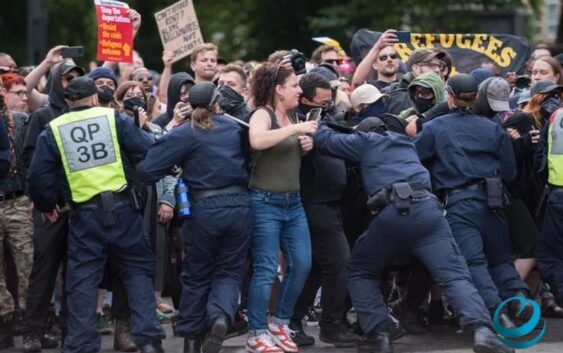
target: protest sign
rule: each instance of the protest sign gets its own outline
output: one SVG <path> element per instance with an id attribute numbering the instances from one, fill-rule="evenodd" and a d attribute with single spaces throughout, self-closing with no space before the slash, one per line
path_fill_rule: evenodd
<path id="1" fill-rule="evenodd" d="M 173 63 L 189 55 L 196 46 L 203 43 L 203 39 L 195 12 L 193 1 L 189 0 L 182 0 L 156 13 L 155 17 L 164 49 L 174 53 Z"/>
<path id="2" fill-rule="evenodd" d="M 124 2 L 108 0 L 94 0 L 96 8 L 98 31 L 97 59 L 101 61 L 111 61 L 132 63 L 133 59 L 133 26 L 128 14 L 129 10 L 129 6 Z"/>
<path id="3" fill-rule="evenodd" d="M 444 49 L 452 56 L 454 65 L 453 72 L 468 73 L 475 68 L 479 68 L 482 62 L 487 61 L 495 63 L 502 74 L 521 71 L 531 54 L 532 48 L 526 40 L 515 36 L 502 34 L 444 34 L 412 33 L 410 43 L 398 43 L 394 46 L 401 59 L 406 62 L 413 50 L 424 47 Z M 382 33 L 361 29 L 354 34 L 350 48 L 352 56 L 358 64 L 379 38 Z"/>

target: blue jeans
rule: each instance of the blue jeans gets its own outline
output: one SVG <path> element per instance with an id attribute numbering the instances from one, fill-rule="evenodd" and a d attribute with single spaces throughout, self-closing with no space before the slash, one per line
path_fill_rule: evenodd
<path id="1" fill-rule="evenodd" d="M 277 273 L 280 248 L 287 264 L 287 269 L 281 285 L 278 301 L 272 322 L 279 324 L 287 324 L 291 319 L 294 307 L 307 278 L 311 265 L 311 248 L 310 237 L 306 217 L 298 193 L 273 193 L 256 190 L 251 190 L 251 200 L 254 217 L 254 223 L 251 246 L 253 265 L 253 274 L 248 293 L 248 310 L 249 328 L 252 334 L 259 334 L 267 330 L 267 319 L 266 314 L 272 286 Z"/>

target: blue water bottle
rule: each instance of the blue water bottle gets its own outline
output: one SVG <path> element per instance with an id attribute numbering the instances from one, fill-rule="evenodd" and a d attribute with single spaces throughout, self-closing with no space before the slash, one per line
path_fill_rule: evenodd
<path id="1" fill-rule="evenodd" d="M 176 194 L 177 202 L 179 209 L 179 214 L 181 218 L 189 218 L 193 216 L 191 201 L 190 195 L 189 193 L 189 189 L 187 185 L 182 178 L 179 178 L 176 187 Z"/>

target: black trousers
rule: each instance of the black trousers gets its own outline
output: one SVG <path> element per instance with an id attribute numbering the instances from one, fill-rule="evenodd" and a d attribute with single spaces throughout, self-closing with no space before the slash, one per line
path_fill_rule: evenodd
<path id="1" fill-rule="evenodd" d="M 339 202 L 305 205 L 306 214 L 311 237 L 313 261 L 311 271 L 294 309 L 293 320 L 300 321 L 307 313 L 308 309 L 313 302 L 319 286 L 322 286 L 321 303 L 323 310 L 321 316 L 321 322 L 331 322 L 342 320 L 346 312 L 346 299 L 348 292 L 345 277 L 345 270 L 350 254 L 349 246 L 343 228 L 341 208 Z"/>
<path id="2" fill-rule="evenodd" d="M 69 223 L 67 213 L 62 214 L 56 222 L 42 221 L 40 212 L 34 209 L 34 251 L 32 271 L 30 275 L 24 322 L 24 332 L 30 332 L 37 331 L 41 332 L 45 329 L 49 308 L 59 268 L 63 263 L 63 278 L 65 277 L 67 252 L 67 238 L 69 230 Z M 67 312 L 65 291 L 63 291 L 61 310 L 61 328 L 65 333 Z"/>

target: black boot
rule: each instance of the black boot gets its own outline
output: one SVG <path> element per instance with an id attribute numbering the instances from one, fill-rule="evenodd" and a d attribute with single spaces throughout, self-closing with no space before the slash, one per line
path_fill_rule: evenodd
<path id="1" fill-rule="evenodd" d="M 14 339 L 13 337 L 11 324 L 12 320 L 11 315 L 9 315 L 4 317 L 0 317 L 0 348 L 9 348 L 14 347 Z"/>
<path id="2" fill-rule="evenodd" d="M 357 347 L 357 353 L 393 353 L 392 342 L 391 344 L 390 333 L 387 331 L 376 331 L 370 334 L 362 336 L 359 341 Z"/>
<path id="3" fill-rule="evenodd" d="M 26 353 L 37 353 L 41 352 L 42 348 L 41 341 L 41 334 L 37 332 L 31 332 L 27 333 L 27 332 L 23 334 L 23 352 Z"/>
<path id="4" fill-rule="evenodd" d="M 310 346 L 315 344 L 315 338 L 306 334 L 303 328 L 302 321 L 292 320 L 289 324 L 289 329 L 293 331 L 296 334 L 293 338 L 293 342 L 299 347 L 306 346 Z"/>
<path id="5" fill-rule="evenodd" d="M 492 330 L 485 326 L 477 328 L 474 332 L 474 343 L 473 348 L 474 352 L 479 353 L 514 353 L 515 350 L 506 346 L 498 339 L 496 334 Z"/>
<path id="6" fill-rule="evenodd" d="M 427 317 L 429 327 L 430 326 L 435 326 L 439 327 L 443 326 L 445 310 L 442 301 L 438 300 L 439 301 L 430 301 L 428 308 Z"/>
<path id="7" fill-rule="evenodd" d="M 533 315 L 534 311 L 532 305 L 528 303 L 522 308 L 519 301 L 512 300 L 508 304 L 508 312 L 513 321 L 520 323 L 525 323 L 529 321 Z M 519 296 L 528 299 L 527 293 L 519 291 L 513 296 Z M 523 311 L 519 313 L 520 309 Z"/>
<path id="8" fill-rule="evenodd" d="M 343 321 L 336 321 L 332 322 L 322 321 L 320 323 L 320 330 L 319 339 L 324 342 L 333 344 L 337 347 L 341 348 L 348 347 L 354 347 L 359 339 L 360 337 L 355 334 Z"/>
<path id="9" fill-rule="evenodd" d="M 229 326 L 229 330 L 227 332 L 227 336 L 226 334 L 225 339 L 243 335 L 247 333 L 248 333 L 248 322 L 244 314 L 239 311 L 235 316 L 235 319 L 233 323 Z"/>
<path id="10" fill-rule="evenodd" d="M 201 353 L 201 340 L 188 337 L 184 337 L 184 353 Z"/>
<path id="11" fill-rule="evenodd" d="M 202 353 L 219 353 L 221 349 L 226 335 L 229 327 L 229 318 L 224 314 L 220 314 L 213 322 L 210 327 L 204 338 L 201 349 Z"/>

